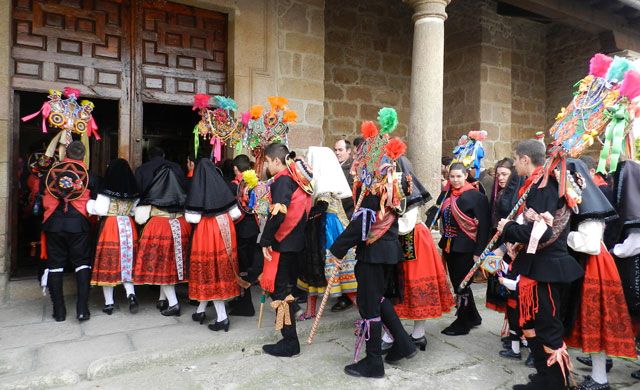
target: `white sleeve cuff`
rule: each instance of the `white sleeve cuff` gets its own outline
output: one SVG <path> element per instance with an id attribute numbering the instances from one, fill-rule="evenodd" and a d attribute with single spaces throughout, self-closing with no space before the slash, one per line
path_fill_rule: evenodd
<path id="1" fill-rule="evenodd" d="M 602 220 L 587 220 L 580 223 L 577 230 L 569 233 L 567 240 L 567 244 L 575 251 L 585 253 L 591 255 L 599 255 L 601 248 L 601 242 L 604 234 L 605 224 Z"/>
<path id="2" fill-rule="evenodd" d="M 146 223 L 149 220 L 151 211 L 151 205 L 144 205 L 142 206 L 136 206 L 134 214 L 136 223 L 141 225 Z"/>
<path id="3" fill-rule="evenodd" d="M 233 206 L 229 211 L 229 215 L 232 219 L 234 221 L 238 220 L 242 215 L 242 214 L 240 210 L 237 205 Z"/>
<path id="4" fill-rule="evenodd" d="M 615 245 L 613 251 L 614 255 L 620 258 L 627 258 L 635 256 L 640 254 L 640 228 L 633 230 L 628 236 L 623 243 Z"/>
<path id="5" fill-rule="evenodd" d="M 187 211 L 184 216 L 185 216 L 185 220 L 189 223 L 196 224 L 200 222 L 201 220 L 201 214 Z"/>

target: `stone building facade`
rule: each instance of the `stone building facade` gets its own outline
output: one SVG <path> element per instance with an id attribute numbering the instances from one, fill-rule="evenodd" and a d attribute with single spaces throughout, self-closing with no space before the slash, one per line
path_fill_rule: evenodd
<path id="1" fill-rule="evenodd" d="M 298 114 L 298 124 L 291 130 L 290 143 L 294 149 L 305 150 L 308 146 L 322 144 L 331 147 L 337 137 L 355 138 L 362 120 L 375 120 L 379 107 L 392 106 L 398 110 L 400 122 L 397 134 L 407 139 L 411 156 L 420 176 L 432 193 L 437 192 L 440 155 L 449 154 L 459 136 L 471 129 L 488 130 L 487 165 L 499 158 L 510 155 L 514 143 L 548 128 L 558 111 L 571 97 L 571 86 L 588 70 L 588 59 L 598 51 L 633 56 L 640 51 L 640 12 L 630 0 L 611 0 L 597 9 L 580 0 L 352 0 L 172 0 L 180 4 L 223 13 L 227 17 L 226 90 L 243 110 L 254 104 L 265 104 L 268 96 L 277 94 L 287 97 Z M 7 298 L 10 265 L 15 262 L 15 228 L 12 224 L 16 186 L 14 174 L 19 159 L 11 145 L 18 140 L 18 110 L 14 102 L 17 91 L 31 90 L 23 84 L 16 85 L 15 36 L 12 15 L 14 5 L 39 1 L 0 0 L 0 301 Z M 134 134 L 144 119 L 125 115 L 121 119 L 118 140 L 118 154 L 138 165 L 141 160 L 141 148 Z M 161 7 L 165 0 L 124 0 L 116 3 L 132 6 L 141 2 Z M 89 98 L 100 98 L 90 84 L 79 89 Z M 176 94 L 176 104 L 190 104 L 190 94 Z M 81 1 L 68 0 L 63 6 L 80 7 Z M 66 84 L 52 79 L 50 87 L 61 88 Z M 45 92 L 43 87 L 34 88 L 34 92 Z"/>

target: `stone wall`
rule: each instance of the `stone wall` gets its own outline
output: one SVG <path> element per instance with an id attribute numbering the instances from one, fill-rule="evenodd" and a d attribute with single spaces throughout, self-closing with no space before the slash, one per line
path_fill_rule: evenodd
<path id="1" fill-rule="evenodd" d="M 304 149 L 312 145 L 320 145 L 323 141 L 324 98 L 325 58 L 324 0 L 278 0 L 278 46 L 277 93 L 289 99 L 289 107 L 297 111 L 298 115 L 297 124 L 293 126 L 290 135 L 290 146 L 299 149 Z"/>
<path id="2" fill-rule="evenodd" d="M 6 290 L 10 267 L 9 222 L 9 209 L 11 166 L 10 161 L 11 129 L 12 119 L 10 78 L 11 74 L 10 59 L 11 25 L 10 21 L 12 2 L 3 0 L 0 4 L 0 126 L 0 304 L 6 299 Z"/>
<path id="3" fill-rule="evenodd" d="M 394 107 L 398 111 L 400 124 L 395 134 L 402 136 L 406 134 L 409 118 L 412 38 L 413 30 L 411 21 L 412 9 L 400 1 L 378 0 L 326 0 L 325 9 L 325 94 L 324 137 L 325 145 L 332 147 L 335 139 L 344 136 L 351 140 L 358 135 L 361 122 L 365 120 L 375 120 L 379 109 L 384 106 Z"/>

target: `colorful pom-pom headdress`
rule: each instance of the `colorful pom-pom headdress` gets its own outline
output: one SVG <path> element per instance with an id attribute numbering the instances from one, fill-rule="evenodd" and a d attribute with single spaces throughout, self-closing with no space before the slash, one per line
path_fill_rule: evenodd
<path id="1" fill-rule="evenodd" d="M 365 140 L 356 152 L 352 169 L 356 176 L 354 182 L 354 196 L 360 189 L 360 195 L 354 208 L 358 209 L 364 197 L 369 193 L 380 196 L 382 209 L 386 206 L 396 208 L 400 207 L 401 201 L 404 196 L 396 170 L 396 160 L 406 152 L 406 144 L 397 137 L 391 138 L 390 134 L 395 130 L 398 124 L 397 111 L 392 108 L 385 107 L 378 111 L 378 124 L 380 128 L 372 121 L 364 121 L 361 126 L 361 133 Z"/>
<path id="2" fill-rule="evenodd" d="M 215 163 L 219 162 L 222 158 L 222 145 L 225 144 L 234 147 L 242 147 L 241 140 L 241 127 L 239 121 L 235 118 L 238 108 L 237 104 L 232 98 L 216 95 L 214 98 L 216 102 L 216 108 L 210 109 L 209 103 L 210 97 L 205 94 L 195 94 L 194 99 L 193 110 L 198 110 L 201 117 L 201 119 L 195 127 L 193 131 L 195 156 L 197 157 L 199 147 L 200 137 L 210 140 L 212 147 L 212 158 Z"/>
<path id="3" fill-rule="evenodd" d="M 78 134 L 86 149 L 85 164 L 89 165 L 89 139 L 92 135 L 97 141 L 101 139 L 98 131 L 98 127 L 92 115 L 94 104 L 87 100 L 78 101 L 80 94 L 79 90 L 66 86 L 63 91 L 53 90 L 49 91 L 48 101 L 44 102 L 39 111 L 21 118 L 24 123 L 40 115 L 42 116 L 42 133 L 48 133 L 47 124 L 61 130 L 51 141 L 45 153 L 38 162 L 42 169 L 47 169 L 53 163 L 57 147 L 58 157 L 61 161 L 66 156 L 66 147 L 73 141 L 72 134 Z"/>
<path id="4" fill-rule="evenodd" d="M 487 131 L 469 131 L 467 135 L 461 136 L 456 147 L 454 148 L 453 152 L 454 158 L 452 163 L 458 162 L 463 164 L 466 168 L 475 169 L 475 176 L 476 180 L 480 177 L 481 161 L 485 157 L 485 152 L 482 143 L 487 137 Z"/>

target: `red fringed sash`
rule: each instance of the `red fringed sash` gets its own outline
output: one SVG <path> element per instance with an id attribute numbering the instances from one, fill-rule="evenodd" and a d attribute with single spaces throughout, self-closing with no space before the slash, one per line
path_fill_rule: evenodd
<path id="1" fill-rule="evenodd" d="M 518 283 L 519 305 L 519 324 L 521 327 L 526 323 L 534 319 L 537 312 L 538 312 L 539 306 L 537 290 L 537 281 L 529 278 L 521 274 L 519 285 Z"/>

